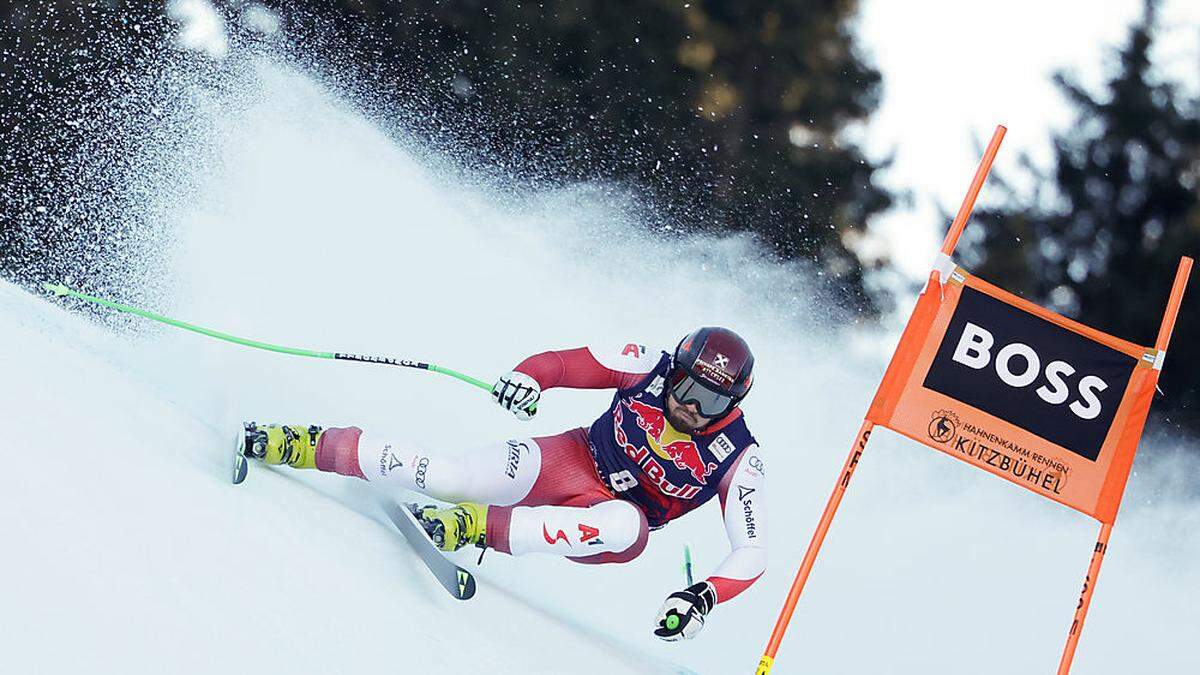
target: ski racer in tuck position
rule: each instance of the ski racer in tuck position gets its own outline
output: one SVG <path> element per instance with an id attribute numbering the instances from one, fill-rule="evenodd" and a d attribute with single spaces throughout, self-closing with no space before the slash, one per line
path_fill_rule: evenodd
<path id="1" fill-rule="evenodd" d="M 765 571 L 764 464 L 739 406 L 752 384 L 753 355 L 745 341 L 729 329 L 705 327 L 688 334 L 673 352 L 652 353 L 636 343 L 609 350 L 588 347 L 533 355 L 499 378 L 492 390 L 492 399 L 524 421 L 533 418 L 543 391 L 558 387 L 617 390 L 608 409 L 588 428 L 575 428 L 553 436 L 514 439 L 466 454 L 414 448 L 376 437 L 358 428 L 246 423 L 245 455 L 268 463 L 335 472 L 385 486 L 412 490 L 455 505 L 417 508 L 416 514 L 439 547 L 449 552 L 471 544 L 510 554 L 549 553 L 587 564 L 628 562 L 644 551 L 649 532 L 719 496 L 732 551 L 705 580 L 670 595 L 660 609 L 653 632 L 664 640 L 691 639 L 702 628 L 706 615 L 718 604 L 736 597 Z"/>

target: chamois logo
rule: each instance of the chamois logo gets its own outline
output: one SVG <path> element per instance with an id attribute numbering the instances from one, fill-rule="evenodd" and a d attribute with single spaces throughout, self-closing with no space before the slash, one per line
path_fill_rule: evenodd
<path id="1" fill-rule="evenodd" d="M 959 419 L 953 412 L 945 410 L 938 410 L 933 412 L 931 420 L 928 429 L 928 435 L 935 441 L 945 443 L 951 441 L 955 436 L 960 425 Z"/>

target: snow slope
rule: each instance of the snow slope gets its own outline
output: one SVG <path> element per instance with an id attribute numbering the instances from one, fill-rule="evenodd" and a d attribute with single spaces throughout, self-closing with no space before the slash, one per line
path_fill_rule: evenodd
<path id="1" fill-rule="evenodd" d="M 536 624 L 541 644 L 537 658 L 545 666 L 581 658 L 624 672 L 655 672 L 667 667 L 630 658 L 601 641 L 552 620 L 508 595 L 491 591 L 462 607 L 429 581 L 389 525 L 363 507 L 360 511 L 271 472 L 257 473 L 245 490 L 228 485 L 224 456 L 231 436 L 218 419 L 199 418 L 127 370 L 137 351 L 6 284 L 0 290 L 5 380 L 19 385 L 4 388 L 6 468 L 0 483 L 5 502 L 4 610 L 0 615 L 0 647 L 7 672 L 442 672 L 502 661 L 512 645 L 529 641 L 525 630 Z M 519 662 L 492 672 L 528 672 Z"/>
<path id="2" fill-rule="evenodd" d="M 492 673 L 749 672 L 754 665 L 884 363 L 890 339 L 835 330 L 792 270 L 767 263 L 743 240 L 697 238 L 681 244 L 660 242 L 635 227 L 638 203 L 592 185 L 516 197 L 463 175 L 373 125 L 321 86 L 272 61 L 258 59 L 231 74 L 220 90 L 196 89 L 176 143 L 144 148 L 139 189 L 157 182 L 163 249 L 151 294 L 157 311 L 247 337 L 299 346 L 430 360 L 489 380 L 534 351 L 609 341 L 669 346 L 694 325 L 717 323 L 737 328 L 755 347 L 760 370 L 745 411 L 768 457 L 771 567 L 759 584 L 715 612 L 697 641 L 663 644 L 649 634 L 653 615 L 664 595 L 682 586 L 681 547 L 690 542 L 702 575 L 728 550 L 715 503 L 653 534 L 646 554 L 627 566 L 580 566 L 548 557 L 485 556 L 476 600 L 457 604 L 432 583 L 374 508 L 365 484 L 335 476 L 257 471 L 237 489 L 225 482 L 230 431 L 245 417 L 379 428 L 405 443 L 465 448 L 518 435 L 546 434 L 590 422 L 609 398 L 605 392 L 550 392 L 534 422 L 521 425 L 472 388 L 439 375 L 262 353 L 140 323 L 97 324 L 5 283 L 0 285 L 1 471 L 0 666 L 7 672 L 487 672 Z M 1084 517 L 881 431 L 865 456 L 779 655 L 776 673 L 1048 673 L 1057 662 L 1097 527 Z M 1197 672 L 1200 657 L 1184 646 L 1200 627 L 1200 517 L 1194 479 L 1197 466 L 1168 438 L 1140 459 L 1077 658 L 1075 673 Z"/>

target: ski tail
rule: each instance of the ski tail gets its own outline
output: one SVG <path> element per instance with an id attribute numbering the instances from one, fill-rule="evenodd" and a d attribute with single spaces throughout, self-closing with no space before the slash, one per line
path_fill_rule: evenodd
<path id="1" fill-rule="evenodd" d="M 242 483 L 246 478 L 249 463 L 245 453 L 247 445 L 247 434 L 250 426 L 254 423 L 245 423 L 244 428 L 238 431 L 235 438 L 233 455 L 231 459 L 231 482 L 235 485 Z"/>
<path id="2" fill-rule="evenodd" d="M 405 538 L 419 558 L 443 588 L 455 598 L 461 600 L 469 600 L 476 594 L 476 581 L 472 573 L 457 565 L 439 551 L 427 534 L 412 510 L 414 506 L 402 505 L 385 496 L 381 496 L 378 501 L 384 512 Z"/>

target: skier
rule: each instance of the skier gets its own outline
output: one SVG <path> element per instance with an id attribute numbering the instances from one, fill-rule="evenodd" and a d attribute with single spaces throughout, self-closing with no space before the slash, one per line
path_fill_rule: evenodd
<path id="1" fill-rule="evenodd" d="M 764 572 L 766 563 L 763 461 L 738 405 L 752 385 L 753 355 L 744 340 L 731 330 L 705 326 L 684 337 L 673 352 L 651 352 L 636 343 L 608 350 L 589 347 L 536 354 L 499 378 L 492 389 L 492 399 L 523 421 L 533 418 L 543 391 L 557 387 L 616 389 L 611 405 L 589 428 L 576 428 L 553 436 L 514 439 L 466 454 L 419 449 L 377 438 L 356 427 L 245 424 L 244 454 L 267 463 L 335 472 L 386 486 L 413 490 L 455 505 L 447 508 L 417 508 L 417 515 L 439 548 L 450 552 L 471 544 L 514 555 L 538 552 L 560 555 L 584 564 L 629 562 L 644 550 L 649 533 L 719 495 L 732 551 L 709 577 L 667 597 L 657 617 L 653 633 L 666 641 L 693 638 L 712 609 L 742 592 Z"/>

